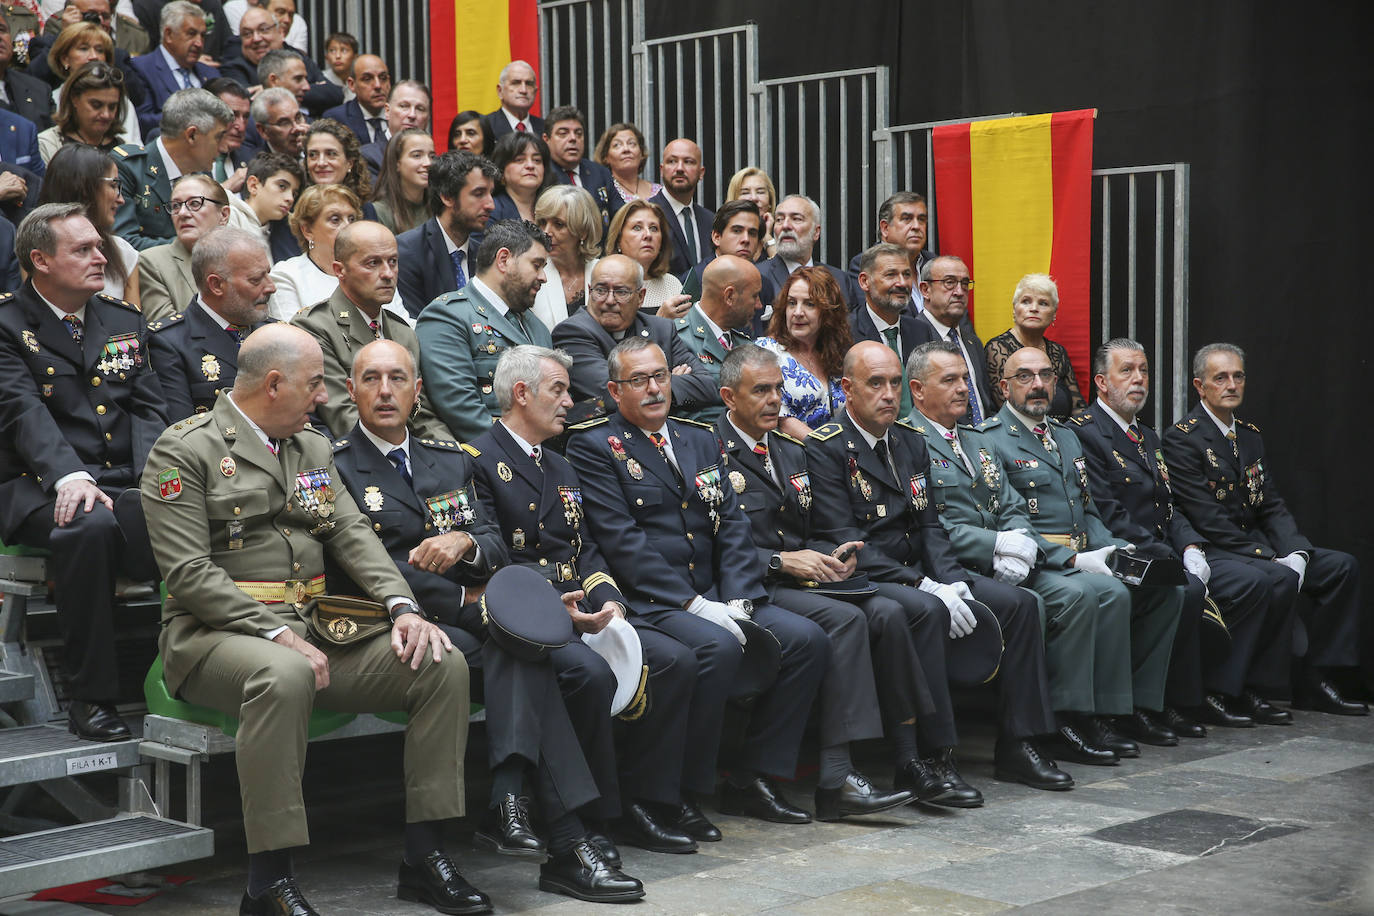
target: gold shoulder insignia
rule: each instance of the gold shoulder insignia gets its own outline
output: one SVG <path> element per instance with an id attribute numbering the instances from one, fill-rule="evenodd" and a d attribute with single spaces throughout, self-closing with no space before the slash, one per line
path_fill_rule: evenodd
<path id="1" fill-rule="evenodd" d="M 585 421 L 568 427 L 568 431 L 580 431 L 590 429 L 608 422 L 609 417 L 604 416 Z"/>
<path id="2" fill-rule="evenodd" d="M 1241 425 L 1257 433 L 1260 433 L 1260 429 L 1254 424 L 1248 421 L 1242 420 L 1236 421 Z"/>
<path id="3" fill-rule="evenodd" d="M 985 418 L 981 423 L 977 424 L 975 428 L 979 431 L 986 431 L 1000 425 L 1000 419 L 995 416 Z"/>
<path id="4" fill-rule="evenodd" d="M 332 449 L 336 452 L 347 446 L 350 441 L 346 438 L 342 438 L 334 441 L 332 444 Z"/>
<path id="5" fill-rule="evenodd" d="M 804 443 L 780 429 L 775 429 L 774 433 L 781 438 L 794 444 L 803 445 Z"/>
<path id="6" fill-rule="evenodd" d="M 1185 433 L 1191 433 L 1197 424 L 1197 418 L 1191 417 L 1180 421 L 1174 424 L 1175 428 Z"/>
<path id="7" fill-rule="evenodd" d="M 97 298 L 104 303 L 123 308 L 130 311 L 141 314 L 141 310 L 139 306 L 125 300 L 103 293 L 98 293 Z"/>
<path id="8" fill-rule="evenodd" d="M 689 316 L 683 315 L 674 320 L 675 327 L 687 327 L 689 324 Z"/>
<path id="9" fill-rule="evenodd" d="M 10 292 L 5 292 L 7 293 L 0 294 L 0 304 L 8 302 L 15 298 L 14 293 Z"/>
<path id="10" fill-rule="evenodd" d="M 473 457 L 480 457 L 481 451 L 467 443 L 463 443 L 457 447 L 466 452 Z M 452 445 L 457 443 L 448 443 Z"/>
<path id="11" fill-rule="evenodd" d="M 197 413 L 181 420 L 172 428 L 177 431 L 186 432 L 203 425 L 214 417 L 211 412 L 207 412 Z"/>
<path id="12" fill-rule="evenodd" d="M 809 434 L 808 439 L 816 439 L 822 441 L 832 438 L 837 435 L 843 430 L 843 426 L 838 423 L 830 423 L 814 430 Z"/>
<path id="13" fill-rule="evenodd" d="M 912 424 L 908 418 L 903 417 L 896 420 L 896 425 L 900 426 L 913 431 L 919 432 L 916 427 Z"/>
<path id="14" fill-rule="evenodd" d="M 1092 414 L 1089 412 L 1083 412 L 1069 418 L 1068 422 L 1080 428 L 1084 426 L 1084 424 L 1092 419 Z"/>
<path id="15" fill-rule="evenodd" d="M 961 430 L 977 431 L 978 427 L 977 425 L 973 424 L 956 423 L 956 427 Z"/>

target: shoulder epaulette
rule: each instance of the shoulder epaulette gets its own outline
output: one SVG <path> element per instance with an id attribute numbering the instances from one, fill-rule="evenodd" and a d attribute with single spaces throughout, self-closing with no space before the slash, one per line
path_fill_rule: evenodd
<path id="1" fill-rule="evenodd" d="M 1259 428 L 1254 424 L 1244 420 L 1237 420 L 1238 424 L 1247 428 L 1253 431 L 1253 432 L 1260 433 Z"/>
<path id="2" fill-rule="evenodd" d="M 678 422 L 702 428 L 714 432 L 715 428 L 712 424 L 697 420 L 681 417 L 674 417 Z"/>
<path id="3" fill-rule="evenodd" d="M 836 423 L 828 423 L 814 430 L 809 434 L 808 439 L 816 439 L 822 441 L 832 438 L 840 433 L 843 429 L 842 424 Z"/>
<path id="4" fill-rule="evenodd" d="M 1069 418 L 1068 422 L 1076 426 L 1081 428 L 1088 422 L 1092 420 L 1092 413 L 1084 411 Z"/>
<path id="5" fill-rule="evenodd" d="M 349 439 L 345 438 L 336 439 L 332 444 L 332 450 L 337 453 L 338 452 L 349 445 Z"/>
<path id="6" fill-rule="evenodd" d="M 1062 427 L 1066 424 L 1056 418 L 1047 415 L 1044 419 L 1050 424 L 1056 426 Z"/>
<path id="7" fill-rule="evenodd" d="M 567 431 L 580 431 L 590 429 L 608 422 L 609 417 L 603 416 L 569 426 Z"/>
<path id="8" fill-rule="evenodd" d="M 194 414 L 189 417 L 179 420 L 170 427 L 170 432 L 185 432 L 204 424 L 213 416 L 209 411 L 201 413 Z"/>
<path id="9" fill-rule="evenodd" d="M 460 445 L 456 440 L 425 438 L 418 440 L 422 445 L 433 448 L 450 451 L 457 451 L 461 449 Z"/>
<path id="10" fill-rule="evenodd" d="M 1194 417 L 1189 417 L 1174 424 L 1175 428 L 1185 433 L 1189 433 L 1197 427 L 1198 418 Z"/>
<path id="11" fill-rule="evenodd" d="M 134 144 L 122 144 L 116 146 L 112 149 L 112 153 L 120 159 L 126 159 L 145 152 L 145 147 Z"/>
<path id="12" fill-rule="evenodd" d="M 794 444 L 803 445 L 804 443 L 780 429 L 778 429 L 773 432 L 781 438 Z"/>
<path id="13" fill-rule="evenodd" d="M 432 300 L 431 305 L 451 302 L 460 299 L 469 299 L 465 286 L 463 289 L 444 293 Z"/>
<path id="14" fill-rule="evenodd" d="M 15 294 L 11 292 L 7 292 L 0 295 L 0 304 L 4 304 L 11 301 L 15 299 Z"/>
<path id="15" fill-rule="evenodd" d="M 329 442 L 329 437 L 314 426 L 306 425 L 302 431 L 303 434 L 309 435 L 313 434 Z"/>
<path id="16" fill-rule="evenodd" d="M 986 431 L 1000 425 L 1000 418 L 996 416 L 985 418 L 982 422 L 976 425 L 976 429 L 979 431 Z"/>
<path id="17" fill-rule="evenodd" d="M 956 428 L 960 430 L 974 431 L 978 431 L 977 425 L 973 424 L 956 423 Z"/>
<path id="18" fill-rule="evenodd" d="M 904 417 L 897 419 L 895 425 L 901 426 L 914 432 L 922 432 L 907 418 Z"/>
<path id="19" fill-rule="evenodd" d="M 481 453 L 478 449 L 467 443 L 462 443 L 459 447 L 473 457 L 480 457 Z"/>
<path id="20" fill-rule="evenodd" d="M 171 327 L 184 321 L 185 317 L 184 313 L 176 313 L 168 317 L 155 320 L 147 325 L 149 332 L 156 332 Z"/>
<path id="21" fill-rule="evenodd" d="M 128 301 L 103 293 L 98 293 L 97 298 L 102 302 L 111 305 L 117 306 L 133 312 L 141 314 L 141 308 L 137 305 Z"/>

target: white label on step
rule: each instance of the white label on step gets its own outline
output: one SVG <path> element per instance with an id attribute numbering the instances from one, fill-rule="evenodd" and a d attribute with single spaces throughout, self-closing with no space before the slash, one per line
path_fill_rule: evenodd
<path id="1" fill-rule="evenodd" d="M 117 764 L 115 752 L 111 752 L 68 759 L 66 766 L 67 776 L 79 775 L 99 771 L 116 768 Z"/>

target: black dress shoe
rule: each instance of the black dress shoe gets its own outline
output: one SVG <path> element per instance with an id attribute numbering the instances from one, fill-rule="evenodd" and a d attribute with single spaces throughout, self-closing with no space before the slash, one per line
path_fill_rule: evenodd
<path id="1" fill-rule="evenodd" d="M 1294 684 L 1294 708 L 1350 716 L 1369 716 L 1369 708 L 1365 703 L 1346 700 L 1332 683 L 1326 679 L 1314 678 L 1309 684 Z"/>
<path id="2" fill-rule="evenodd" d="M 1255 721 L 1248 716 L 1238 712 L 1230 706 L 1225 697 L 1219 694 L 1209 694 L 1204 697 L 1203 704 L 1195 710 L 1196 717 L 1207 724 L 1223 727 L 1238 728 L 1246 728 L 1255 727 Z"/>
<path id="3" fill-rule="evenodd" d="M 915 799 L 913 793 L 906 790 L 884 791 L 872 785 L 866 777 L 856 771 L 851 771 L 841 786 L 836 788 L 817 788 L 815 795 L 816 819 L 823 821 L 837 821 L 847 816 L 874 814 L 908 804 Z"/>
<path id="4" fill-rule="evenodd" d="M 908 761 L 898 769 L 893 781 L 894 790 L 903 790 L 910 791 L 914 797 L 915 801 L 933 803 L 952 792 L 954 788 L 931 762 L 919 759 L 913 759 Z"/>
<path id="5" fill-rule="evenodd" d="M 1124 737 L 1116 731 L 1110 719 L 1104 716 L 1095 716 L 1088 720 L 1091 724 L 1091 733 L 1087 736 L 1090 742 L 1096 746 L 1108 748 L 1120 758 L 1135 758 L 1140 756 L 1140 750 L 1136 742 Z"/>
<path id="6" fill-rule="evenodd" d="M 626 902 L 642 898 L 645 893 L 642 882 L 625 874 L 607 861 L 596 844 L 584 839 L 577 842 L 569 852 L 552 856 L 540 869 L 539 888 L 543 891 L 562 894 L 593 903 Z"/>
<path id="7" fill-rule="evenodd" d="M 531 826 L 527 798 L 507 794 L 495 808 L 490 808 L 474 835 L 474 843 L 503 855 L 543 861 L 547 859 L 547 847 Z"/>
<path id="8" fill-rule="evenodd" d="M 1074 784 L 1072 777 L 1058 769 L 1054 761 L 1042 756 L 1031 740 L 1023 738 L 1005 740 L 999 739 L 996 745 L 994 761 L 995 765 L 994 776 L 998 780 L 1021 783 L 1036 789 L 1059 791 L 1071 789 Z"/>
<path id="9" fill-rule="evenodd" d="M 1119 764 L 1119 758 L 1116 753 L 1108 748 L 1093 744 L 1075 725 L 1064 723 L 1058 730 L 1054 738 L 1054 751 L 1057 758 L 1066 761 L 1090 765 L 1105 766 L 1115 766 Z"/>
<path id="10" fill-rule="evenodd" d="M 719 842 L 722 838 L 721 831 L 704 814 L 696 804 L 687 800 L 681 802 L 676 826 L 678 830 L 688 835 L 699 842 Z"/>
<path id="11" fill-rule="evenodd" d="M 1164 747 L 1177 746 L 1179 736 L 1156 720 L 1149 711 L 1137 708 L 1132 714 L 1118 717 L 1116 725 L 1118 732 L 1140 743 Z"/>
<path id="12" fill-rule="evenodd" d="M 1201 739 L 1207 736 L 1206 728 L 1200 723 L 1194 720 L 1175 707 L 1166 705 L 1160 717 L 1165 725 L 1179 737 L 1197 738 Z"/>
<path id="13" fill-rule="evenodd" d="M 1291 712 L 1277 708 L 1269 703 L 1255 691 L 1246 688 L 1239 699 L 1239 706 L 1257 723 L 1263 725 L 1292 725 L 1294 720 Z"/>
<path id="14" fill-rule="evenodd" d="M 618 868 L 622 866 L 622 857 L 617 847 L 608 834 L 598 829 L 588 830 L 587 838 L 599 848 L 608 864 Z"/>
<path id="15" fill-rule="evenodd" d="M 615 829 L 615 835 L 619 842 L 635 846 L 653 852 L 676 854 L 694 853 L 697 849 L 697 843 L 691 836 L 655 817 L 644 803 L 632 803 L 627 806 Z"/>
<path id="16" fill-rule="evenodd" d="M 478 914 L 491 912 L 492 908 L 489 898 L 466 881 L 448 855 L 441 851 L 434 851 L 425 857 L 420 865 L 413 866 L 402 860 L 399 868 L 397 897 L 402 900 L 427 904 L 444 914 Z"/>
<path id="17" fill-rule="evenodd" d="M 239 912 L 240 916 L 319 916 L 318 912 L 307 902 L 292 877 L 285 877 L 269 886 L 260 896 L 254 898 L 245 892 L 241 902 Z"/>
<path id="18" fill-rule="evenodd" d="M 68 711 L 69 731 L 80 738 L 94 741 L 109 742 L 132 739 L 132 734 L 126 723 L 119 717 L 113 706 L 108 704 L 74 700 L 70 702 Z"/>
<path id="19" fill-rule="evenodd" d="M 748 816 L 776 823 L 791 824 L 811 823 L 812 818 L 809 813 L 788 803 L 776 783 L 768 776 L 756 776 L 746 787 L 737 787 L 727 781 L 721 792 L 721 811 L 727 814 Z"/>
<path id="20" fill-rule="evenodd" d="M 971 808 L 983 806 L 984 800 L 981 792 L 968 784 L 959 773 L 955 765 L 952 748 L 942 748 L 937 757 L 930 761 L 937 774 L 950 784 L 951 790 L 931 802 L 940 806 L 958 808 Z"/>

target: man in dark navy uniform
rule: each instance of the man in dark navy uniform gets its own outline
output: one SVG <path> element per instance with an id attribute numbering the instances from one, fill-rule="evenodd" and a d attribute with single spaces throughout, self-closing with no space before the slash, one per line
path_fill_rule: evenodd
<path id="1" fill-rule="evenodd" d="M 698 686 L 693 706 L 707 712 L 690 723 L 683 779 L 685 789 L 702 794 L 712 794 L 725 704 L 740 668 L 745 637 L 735 619 L 750 618 L 779 639 L 782 663 L 775 682 L 756 699 L 746 740 L 734 759 L 724 762 L 730 775 L 722 794 L 722 810 L 785 823 L 806 823 L 811 815 L 786 802 L 773 779 L 795 773 L 799 746 L 809 709 L 825 672 L 830 646 L 824 632 L 812 622 L 768 603 L 747 520 L 734 500 L 727 498 L 724 460 L 711 427 L 669 418 L 672 378 L 662 349 L 644 338 L 631 338 L 618 345 L 609 355 L 609 391 L 619 409 L 607 418 L 580 425 L 568 443 L 568 456 L 581 478 L 589 524 L 621 589 L 636 612 L 694 650 L 698 660 Z"/>
<path id="2" fill-rule="evenodd" d="M 578 737 L 597 751 L 602 766 L 613 766 L 608 713 L 611 699 L 611 673 L 591 649 L 577 642 L 553 651 L 548 662 L 523 662 L 487 638 L 482 609 L 476 602 L 489 576 L 508 561 L 500 532 L 476 496 L 470 448 L 448 440 L 414 439 L 406 421 L 422 387 L 408 349 L 393 341 L 378 340 L 357 350 L 347 385 L 360 417 L 350 434 L 334 443 L 335 463 L 348 490 L 372 520 L 373 527 L 427 615 L 436 618 L 482 676 L 493 778 L 491 806 L 477 829 L 476 840 L 504 854 L 539 859 L 552 852 L 552 867 L 559 876 L 573 879 L 570 893 L 585 900 L 617 899 L 642 886 L 606 861 L 606 853 L 583 824 L 576 810 L 595 801 L 599 793 Z M 524 787 L 527 771 L 534 771 L 535 793 L 551 833 L 547 848 L 531 826 Z M 337 566 L 329 565 L 331 592 L 356 593 Z M 568 700 L 558 695 L 561 674 Z"/>
<path id="3" fill-rule="evenodd" d="M 197 243 L 192 253 L 192 274 L 198 289 L 197 297 L 183 310 L 149 324 L 149 352 L 163 392 L 168 418 L 173 421 L 212 409 L 220 389 L 231 389 L 237 372 L 237 353 L 244 338 L 267 320 L 268 302 L 276 288 L 270 277 L 271 262 L 269 252 L 260 234 L 225 226 L 210 232 Z"/>
<path id="4" fill-rule="evenodd" d="M 146 329 L 135 305 L 103 295 L 105 257 L 100 253 L 100 238 L 81 204 L 46 204 L 35 209 L 19 226 L 15 245 L 30 282 L 0 301 L 0 427 L 7 432 L 0 446 L 0 539 L 50 550 L 48 571 L 55 584 L 55 603 L 64 641 L 64 666 L 68 679 L 70 729 L 81 737 L 97 740 L 128 740 L 131 732 L 113 709 L 119 688 L 112 614 L 116 576 L 122 572 L 141 580 L 157 578 L 137 487 L 149 450 L 168 422 L 161 394 L 146 354 Z"/>
<path id="5" fill-rule="evenodd" d="M 571 402 L 568 372 L 571 359 L 562 352 L 523 344 L 508 350 L 497 364 L 494 381 L 503 417 L 470 444 L 477 452 L 476 491 L 489 515 L 497 519 L 512 562 L 526 565 L 543 575 L 562 593 L 583 592 L 584 598 L 570 611 L 576 631 L 594 636 L 622 626 L 631 608 L 611 576 L 584 517 L 581 487 L 576 472 L 564 457 L 545 447 L 545 441 L 561 435 Z M 618 775 L 614 758 L 594 770 L 603 796 L 592 816 L 609 819 L 623 814 L 615 833 L 625 841 L 653 851 L 683 853 L 695 851 L 698 840 L 719 841 L 720 833 L 694 805 L 682 797 L 681 782 L 686 736 L 697 677 L 696 657 L 685 646 L 636 615 L 633 631 L 625 637 L 638 639 L 648 671 L 648 709 L 627 710 L 621 717 L 636 716 L 624 726 Z"/>

